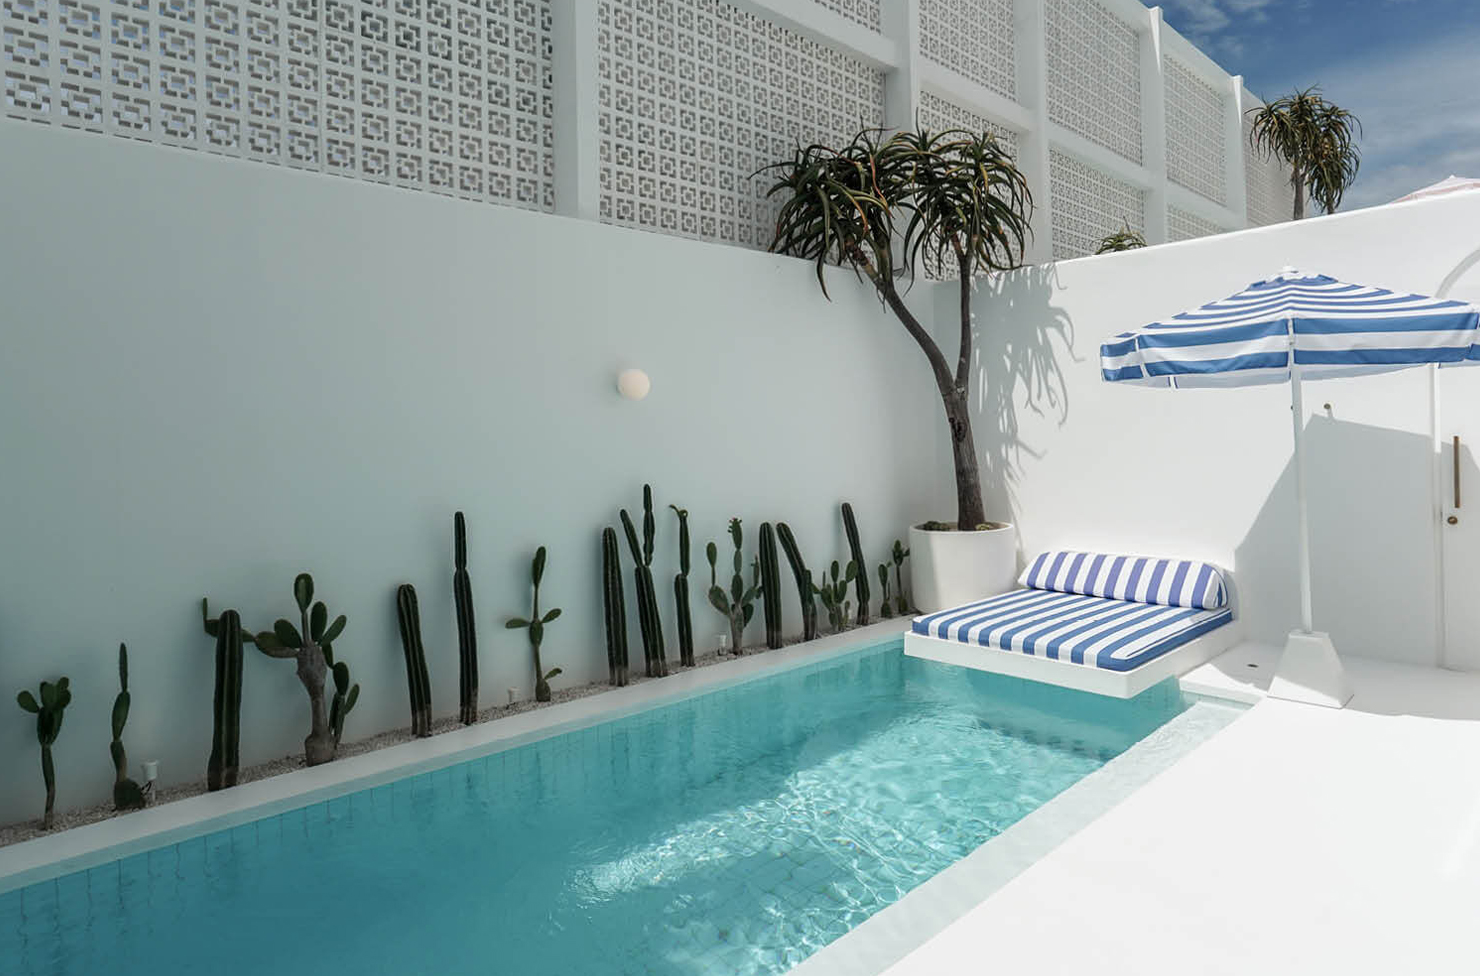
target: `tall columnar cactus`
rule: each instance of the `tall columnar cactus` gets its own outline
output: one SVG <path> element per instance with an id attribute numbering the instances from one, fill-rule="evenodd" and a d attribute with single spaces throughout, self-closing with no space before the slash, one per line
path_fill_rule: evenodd
<path id="1" fill-rule="evenodd" d="M 650 485 L 643 485 L 643 534 L 641 544 L 629 514 L 624 508 L 619 513 L 635 566 L 634 572 L 641 634 L 644 643 L 645 671 L 648 677 L 666 677 L 667 669 L 663 634 L 656 593 L 651 570 L 655 532 L 655 522 L 652 510 L 652 494 Z"/>
<path id="2" fill-rule="evenodd" d="M 833 560 L 830 569 L 830 578 L 824 573 L 821 585 L 815 588 L 827 613 L 833 633 L 840 633 L 847 628 L 852 602 L 847 601 L 848 585 L 855 581 L 858 574 L 857 565 L 851 561 L 847 564 L 846 570 L 840 575 L 839 561 Z"/>
<path id="3" fill-rule="evenodd" d="M 418 599 L 414 588 L 409 582 L 398 586 L 396 598 L 399 629 L 406 666 L 413 734 L 418 737 L 430 737 L 432 717 L 429 674 L 421 634 Z"/>
<path id="4" fill-rule="evenodd" d="M 294 598 L 300 613 L 299 627 L 282 617 L 276 621 L 272 630 L 260 632 L 250 639 L 262 653 L 274 658 L 295 660 L 297 667 L 297 674 L 309 697 L 312 727 L 304 742 L 306 764 L 312 766 L 330 761 L 335 757 L 339 739 L 335 727 L 336 721 L 341 731 L 344 717 L 358 696 L 357 686 L 349 687 L 339 705 L 340 714 L 336 717 L 325 701 L 327 680 L 332 669 L 337 689 L 341 682 L 341 667 L 343 684 L 349 686 L 348 665 L 334 660 L 332 644 L 344 630 L 346 619 L 342 614 L 329 624 L 326 605 L 313 601 L 314 585 L 311 575 L 302 572 L 294 580 Z"/>
<path id="5" fill-rule="evenodd" d="M 467 569 L 467 554 L 465 520 L 462 512 L 456 512 L 454 519 L 455 551 L 455 570 L 453 583 L 459 641 L 460 668 L 459 677 L 460 701 L 459 713 L 460 721 L 467 726 L 478 721 L 478 697 L 479 683 L 477 649 L 474 609 L 470 579 Z"/>
<path id="6" fill-rule="evenodd" d="M 562 673 L 562 669 L 557 667 L 546 673 L 543 669 L 540 652 L 545 627 L 561 615 L 560 608 L 551 609 L 542 616 L 539 607 L 539 591 L 546 560 L 546 549 L 541 545 L 534 555 L 531 566 L 532 594 L 532 609 L 529 618 L 512 617 L 505 623 L 508 629 L 527 628 L 534 659 L 536 679 L 535 699 L 539 702 L 549 702 L 551 698 L 549 679 Z"/>
<path id="7" fill-rule="evenodd" d="M 28 691 L 18 693 L 17 702 L 22 709 L 37 716 L 37 738 L 41 748 L 42 768 L 46 792 L 45 809 L 42 824 L 42 829 L 50 829 L 54 822 L 55 784 L 55 771 L 51 749 L 58 737 L 62 723 L 64 710 L 71 700 L 68 677 L 63 676 L 54 683 L 44 681 L 40 683 L 39 700 Z"/>
<path id="8" fill-rule="evenodd" d="M 891 556 L 895 569 L 895 599 L 896 613 L 900 616 L 909 615 L 910 607 L 902 582 L 902 566 L 905 560 L 910 555 L 910 551 L 902 545 L 901 541 L 896 539 L 893 544 Z"/>
<path id="9" fill-rule="evenodd" d="M 818 621 L 814 587 L 810 571 L 806 567 L 792 532 L 787 523 L 781 522 L 776 525 L 776 533 L 788 560 L 796 582 L 803 619 L 803 639 L 809 641 L 818 637 Z"/>
<path id="10" fill-rule="evenodd" d="M 628 682 L 628 660 L 627 627 L 619 548 L 615 530 L 607 526 L 602 533 L 603 599 L 610 683 L 615 686 L 625 686 Z"/>
<path id="11" fill-rule="evenodd" d="M 759 579 L 760 574 L 759 559 L 752 563 L 752 583 L 746 588 L 742 573 L 743 563 L 743 537 L 740 518 L 732 518 L 729 523 L 729 531 L 735 550 L 733 557 L 733 572 L 729 594 L 719 586 L 717 580 L 717 545 L 711 541 L 706 548 L 706 554 L 711 570 L 711 585 L 708 591 L 708 598 L 711 605 L 726 618 L 730 626 L 733 654 L 741 654 L 744 628 L 752 618 L 754 610 L 754 602 L 760 590 Z"/>
<path id="12" fill-rule="evenodd" d="M 691 612 L 688 583 L 690 568 L 690 538 L 687 520 L 688 511 L 670 504 L 679 521 L 679 546 L 680 572 L 675 576 L 674 587 L 680 659 L 681 666 L 693 667 L 695 663 Z"/>
<path id="13" fill-rule="evenodd" d="M 888 619 L 894 617 L 894 608 L 891 602 L 889 576 L 889 568 L 887 563 L 881 563 L 878 567 L 878 574 L 881 590 L 881 596 L 880 615 L 882 619 Z"/>
<path id="14" fill-rule="evenodd" d="M 208 762 L 207 789 L 213 791 L 237 785 L 239 767 L 240 711 L 242 690 L 243 636 L 239 612 L 230 609 L 223 611 L 217 621 L 209 617 L 207 599 L 202 599 L 202 613 L 205 632 L 215 638 L 215 686 L 213 704 L 213 725 L 212 748 Z"/>
<path id="15" fill-rule="evenodd" d="M 776 649 L 782 646 L 782 637 L 783 622 L 775 535 L 771 523 L 763 522 L 759 529 L 758 558 L 765 624 L 767 648 Z"/>
<path id="16" fill-rule="evenodd" d="M 126 646 L 121 642 L 119 649 L 120 692 L 116 697 L 112 708 L 111 719 L 112 740 L 110 744 L 110 753 L 115 767 L 116 775 L 113 790 L 114 808 L 119 811 L 142 809 L 145 805 L 145 797 L 139 785 L 128 776 L 128 760 L 122 737 L 131 705 L 131 698 L 128 688 L 128 667 Z"/>
<path id="17" fill-rule="evenodd" d="M 870 595 L 867 568 L 851 503 L 845 502 L 840 506 L 846 536 L 850 549 L 851 559 L 857 570 L 854 582 L 856 596 L 858 601 L 857 624 L 861 626 L 870 623 Z"/>

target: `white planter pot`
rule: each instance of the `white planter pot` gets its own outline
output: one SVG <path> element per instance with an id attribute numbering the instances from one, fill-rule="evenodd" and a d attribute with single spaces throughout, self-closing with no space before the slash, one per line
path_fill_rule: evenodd
<path id="1" fill-rule="evenodd" d="M 939 531 L 913 526 L 909 530 L 913 603 L 922 611 L 928 613 L 969 603 L 1008 591 L 1015 587 L 1017 572 L 1017 547 L 1015 527 L 1007 523 L 998 528 L 969 531 Z"/>

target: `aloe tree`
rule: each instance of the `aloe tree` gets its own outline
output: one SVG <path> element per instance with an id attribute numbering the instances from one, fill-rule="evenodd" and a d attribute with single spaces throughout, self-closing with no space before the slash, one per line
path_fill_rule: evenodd
<path id="1" fill-rule="evenodd" d="M 1147 247 L 1147 242 L 1141 233 L 1130 228 L 1127 221 L 1123 221 L 1122 228 L 1100 239 L 1094 253 L 1098 255 L 1121 252 Z"/>
<path id="2" fill-rule="evenodd" d="M 1293 220 L 1305 217 L 1307 193 L 1327 214 L 1338 209 L 1345 192 L 1356 179 L 1360 163 L 1360 153 L 1355 143 L 1361 132 L 1361 123 L 1354 114 L 1327 101 L 1318 87 L 1312 86 L 1251 110 L 1252 124 L 1249 139 L 1252 148 L 1266 157 L 1273 155 L 1291 167 L 1291 184 L 1294 191 Z"/>
<path id="3" fill-rule="evenodd" d="M 957 493 L 957 527 L 970 530 L 986 522 L 970 416 L 971 296 L 976 274 L 1019 267 L 1029 230 L 1031 195 L 1024 175 L 989 133 L 906 131 L 887 136 L 879 129 L 864 129 L 841 149 L 818 144 L 797 148 L 791 158 L 766 168 L 778 177 L 768 194 L 782 200 L 771 251 L 814 260 L 819 283 L 826 295 L 825 264 L 845 265 L 867 281 L 924 353 L 942 401 L 951 436 Z M 959 352 L 954 366 L 902 299 L 900 288 L 921 264 L 957 269 L 961 302 Z"/>

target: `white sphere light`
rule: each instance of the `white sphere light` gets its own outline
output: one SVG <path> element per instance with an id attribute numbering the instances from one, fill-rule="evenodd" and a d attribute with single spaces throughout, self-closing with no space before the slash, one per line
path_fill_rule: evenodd
<path id="1" fill-rule="evenodd" d="M 644 399 L 650 391 L 651 382 L 647 374 L 640 369 L 630 368 L 619 372 L 617 379 L 617 388 L 621 396 L 627 399 L 636 401 Z"/>

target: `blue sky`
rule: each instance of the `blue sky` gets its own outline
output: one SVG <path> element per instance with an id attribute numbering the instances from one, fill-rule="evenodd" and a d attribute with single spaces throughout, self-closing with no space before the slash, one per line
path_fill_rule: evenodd
<path id="1" fill-rule="evenodd" d="M 1244 75 L 1247 87 L 1258 96 L 1271 99 L 1299 87 L 1318 83 L 1332 101 L 1358 114 L 1364 128 L 1362 168 L 1341 209 L 1380 204 L 1452 174 L 1480 177 L 1480 0 L 1162 0 L 1165 20 L 1230 72 Z"/>

